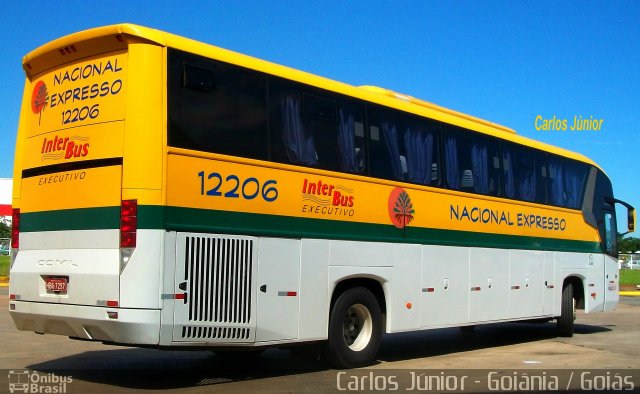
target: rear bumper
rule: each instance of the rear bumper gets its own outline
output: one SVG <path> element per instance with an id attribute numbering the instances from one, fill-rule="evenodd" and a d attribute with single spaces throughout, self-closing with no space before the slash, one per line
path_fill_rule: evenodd
<path id="1" fill-rule="evenodd" d="M 9 305 L 14 305 L 14 310 L 10 310 L 11 316 L 18 330 L 31 331 L 38 333 L 61 335 L 89 340 L 111 342 L 135 345 L 158 345 L 160 328 L 160 310 L 115 308 L 18 301 L 11 300 Z M 108 317 L 107 312 L 117 312 L 117 319 Z"/>

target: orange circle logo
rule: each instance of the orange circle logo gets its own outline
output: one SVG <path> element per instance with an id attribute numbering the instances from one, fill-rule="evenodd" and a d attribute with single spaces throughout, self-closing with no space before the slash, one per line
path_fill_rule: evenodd
<path id="1" fill-rule="evenodd" d="M 48 100 L 48 94 L 46 84 L 42 81 L 36 82 L 32 95 L 31 106 L 34 114 L 39 114 L 44 108 L 47 104 Z"/>
<path id="2" fill-rule="evenodd" d="M 388 210 L 390 219 L 396 228 L 403 229 L 414 219 L 415 210 L 408 193 L 402 188 L 394 188 L 389 196 L 388 203 Z"/>

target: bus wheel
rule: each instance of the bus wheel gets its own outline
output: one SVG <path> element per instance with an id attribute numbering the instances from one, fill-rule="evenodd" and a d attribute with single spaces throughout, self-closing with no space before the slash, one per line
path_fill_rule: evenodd
<path id="1" fill-rule="evenodd" d="M 328 360 L 337 367 L 346 368 L 358 367 L 370 364 L 376 355 L 380 345 L 382 331 L 381 310 L 376 297 L 367 289 L 363 287 L 355 287 L 344 292 L 337 299 L 330 314 L 329 322 L 328 339 L 324 346 L 323 353 Z"/>
<path id="2" fill-rule="evenodd" d="M 466 333 L 470 333 L 474 332 L 476 326 L 474 325 L 469 325 L 467 326 L 460 326 L 459 329 L 461 332 Z"/>
<path id="3" fill-rule="evenodd" d="M 573 287 L 572 283 L 567 283 L 563 288 L 562 294 L 561 315 L 557 319 L 557 331 L 559 336 L 566 337 L 572 337 L 574 332 L 574 322 L 576 317 L 575 310 L 575 301 L 573 297 Z"/>

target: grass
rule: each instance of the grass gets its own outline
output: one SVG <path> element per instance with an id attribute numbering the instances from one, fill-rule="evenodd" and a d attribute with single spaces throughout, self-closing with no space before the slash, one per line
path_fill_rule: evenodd
<path id="1" fill-rule="evenodd" d="M 10 257 L 9 256 L 1 255 L 0 258 L 0 276 L 8 276 L 9 274 Z"/>
<path id="2" fill-rule="evenodd" d="M 620 285 L 640 285 L 640 270 L 621 269 L 620 272 Z"/>

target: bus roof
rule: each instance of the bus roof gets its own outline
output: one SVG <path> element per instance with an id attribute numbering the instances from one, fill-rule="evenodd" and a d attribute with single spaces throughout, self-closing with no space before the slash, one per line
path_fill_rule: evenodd
<path id="1" fill-rule="evenodd" d="M 193 53 L 198 55 L 215 58 L 219 60 L 332 91 L 430 118 L 479 132 L 590 164 L 600 168 L 595 162 L 581 154 L 518 135 L 513 129 L 482 119 L 430 103 L 426 101 L 386 89 L 373 86 L 354 86 L 228 50 L 158 30 L 137 25 L 126 23 L 95 28 L 68 35 L 52 41 L 32 51 L 23 58 L 23 67 L 28 77 L 32 77 L 45 70 L 47 66 L 36 60 L 43 57 L 49 59 L 53 56 L 62 56 L 80 42 L 113 36 L 118 41 L 128 41 L 137 40 Z M 71 58 L 66 61 L 75 60 Z"/>

